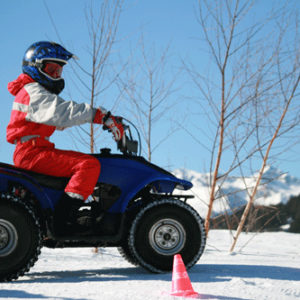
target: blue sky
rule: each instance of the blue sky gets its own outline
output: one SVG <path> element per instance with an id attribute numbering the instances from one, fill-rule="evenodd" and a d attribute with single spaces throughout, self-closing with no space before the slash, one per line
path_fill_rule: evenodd
<path id="1" fill-rule="evenodd" d="M 135 47 L 136 42 L 142 31 L 146 45 L 156 44 L 157 49 L 162 49 L 170 44 L 170 60 L 176 69 L 180 67 L 182 59 L 188 59 L 196 63 L 209 63 L 198 38 L 199 26 L 196 21 L 194 8 L 198 1 L 160 0 L 127 0 L 121 17 L 118 36 L 119 40 L 117 50 L 121 53 L 128 53 L 130 47 Z M 6 142 L 5 134 L 6 126 L 8 122 L 13 98 L 7 91 L 7 83 L 15 79 L 21 73 L 21 61 L 27 47 L 35 41 L 44 40 L 59 40 L 47 12 L 44 1 L 34 0 L 17 0 L 2 2 L 0 13 L 1 55 L 0 92 L 2 104 L 0 113 L 1 117 L 0 156 L 2 162 L 11 163 L 14 147 Z M 64 45 L 78 56 L 81 62 L 85 62 L 88 39 L 87 27 L 84 12 L 85 4 L 90 1 L 76 0 L 45 0 L 51 13 Z M 163 167 L 173 169 L 182 167 L 202 172 L 208 169 L 209 154 L 203 149 L 184 131 L 180 131 L 169 138 L 153 155 L 153 162 Z M 299 162 L 300 158 L 300 147 L 297 145 L 281 156 L 282 160 L 278 160 L 275 165 L 283 171 L 300 178 Z M 174 113 L 175 117 L 179 111 L 184 110 L 190 115 L 194 108 L 187 95 L 193 96 L 187 77 L 183 75 L 180 95 L 185 95 L 176 99 L 177 106 Z M 56 133 L 52 139 L 56 144 L 57 148 L 71 149 L 75 146 L 68 131 Z M 68 98 L 67 91 L 72 90 L 72 101 L 83 102 L 79 94 L 73 89 L 72 82 L 68 81 L 70 74 L 70 69 L 63 72 L 66 82 L 66 90 L 61 96 Z M 271 4 L 273 0 L 265 0 L 260 5 L 257 15 L 263 14 L 265 8 Z M 153 137 L 159 139 L 160 130 L 165 126 L 165 122 L 159 122 Z M 109 99 L 111 95 L 107 92 L 102 105 L 111 110 Z M 122 106 L 116 114 L 128 116 L 126 107 Z M 300 1 L 294 1 L 296 9 L 300 9 Z M 199 126 L 205 128 L 206 124 L 199 119 Z M 102 147 L 106 146 L 105 138 Z M 205 144 L 205 137 L 202 138 Z"/>

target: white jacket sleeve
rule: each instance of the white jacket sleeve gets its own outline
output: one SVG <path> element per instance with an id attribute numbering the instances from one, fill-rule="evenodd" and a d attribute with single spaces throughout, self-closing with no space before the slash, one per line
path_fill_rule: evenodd
<path id="1" fill-rule="evenodd" d="M 31 83 L 33 84 L 26 85 L 25 88 L 28 93 L 30 98 L 26 120 L 38 123 L 59 127 L 70 127 L 76 125 L 80 125 L 86 123 L 92 123 L 97 110 L 87 103 L 83 103 L 79 104 L 73 101 L 67 101 L 63 99 L 57 95 L 51 93 L 45 89 L 38 83 Z"/>

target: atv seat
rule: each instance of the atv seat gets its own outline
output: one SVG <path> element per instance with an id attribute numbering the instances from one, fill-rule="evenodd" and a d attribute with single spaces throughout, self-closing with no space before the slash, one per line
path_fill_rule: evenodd
<path id="1" fill-rule="evenodd" d="M 16 176 L 26 177 L 28 180 L 28 176 L 32 181 L 32 179 L 39 184 L 45 187 L 57 190 L 63 190 L 67 184 L 69 180 L 69 178 L 63 177 L 59 177 L 47 175 L 40 173 L 35 172 L 24 169 L 8 164 L 4 163 L 0 163 L 0 173 L 3 171 L 7 170 L 9 171 L 13 171 L 15 177 Z"/>

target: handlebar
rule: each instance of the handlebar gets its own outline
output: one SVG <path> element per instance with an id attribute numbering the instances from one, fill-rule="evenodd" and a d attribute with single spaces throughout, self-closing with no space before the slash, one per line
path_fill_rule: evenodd
<path id="1" fill-rule="evenodd" d="M 117 122 L 122 123 L 122 125 L 124 129 L 124 134 L 121 140 L 117 142 L 117 149 L 121 151 L 124 155 L 131 155 L 135 156 L 138 155 L 138 147 L 139 149 L 139 157 L 141 154 L 141 140 L 139 132 L 137 128 L 132 122 L 125 118 L 117 116 L 114 117 Z M 138 141 L 133 139 L 131 131 L 130 126 L 126 124 L 124 124 L 123 120 L 124 120 L 132 126 L 135 130 L 138 136 Z M 111 131 L 104 123 L 103 128 L 103 130 L 106 130 Z M 108 112 L 105 117 L 106 119 L 110 117 L 110 112 Z"/>
<path id="2" fill-rule="evenodd" d="M 139 151 L 139 155 L 141 155 L 141 141 L 138 129 L 136 127 L 133 123 L 128 120 L 124 118 L 122 118 L 122 122 L 124 120 L 128 123 L 135 128 L 135 130 L 137 133 L 139 141 L 133 139 L 130 127 L 129 125 L 123 123 L 124 133 L 122 139 L 118 142 L 117 147 L 124 155 L 131 155 L 136 156 L 138 153 L 138 148 L 140 148 Z"/>

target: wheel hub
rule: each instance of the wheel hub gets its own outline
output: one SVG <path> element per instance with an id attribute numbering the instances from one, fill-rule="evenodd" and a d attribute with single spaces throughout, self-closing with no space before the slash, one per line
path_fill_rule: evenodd
<path id="1" fill-rule="evenodd" d="M 18 240 L 18 235 L 16 230 L 13 224 L 6 220 L 0 219 L 0 257 L 6 256 L 8 255 L 16 248 Z"/>
<path id="2" fill-rule="evenodd" d="M 173 255 L 179 252 L 185 246 L 186 233 L 184 229 L 181 224 L 177 221 L 172 219 L 162 219 L 155 223 L 151 228 L 149 234 L 149 241 L 152 248 L 158 253 L 162 255 Z"/>

